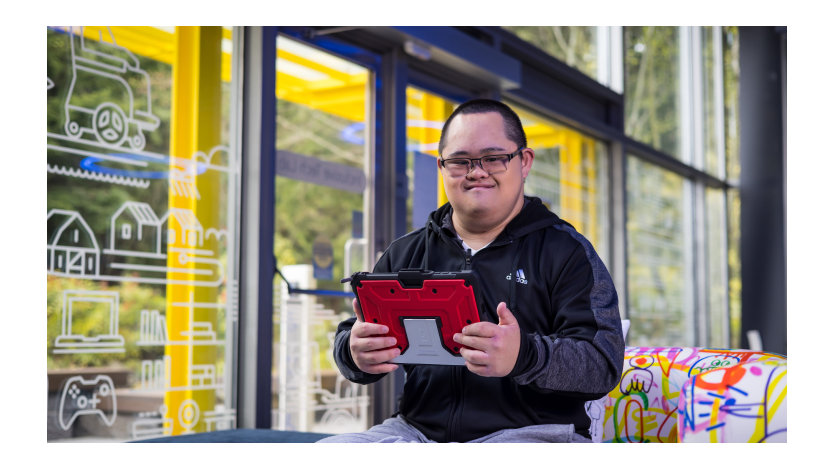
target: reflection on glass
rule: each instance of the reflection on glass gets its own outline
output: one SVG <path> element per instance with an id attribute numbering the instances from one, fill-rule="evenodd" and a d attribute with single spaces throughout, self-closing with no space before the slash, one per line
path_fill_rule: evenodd
<path id="1" fill-rule="evenodd" d="M 439 176 L 436 164 L 438 156 L 438 144 L 443 124 L 456 104 L 439 96 L 410 85 L 406 90 L 407 102 L 406 114 L 407 120 L 407 173 L 409 188 L 407 203 L 407 227 L 411 230 L 424 225 L 430 212 L 446 202 L 443 186 L 439 182 Z"/>
<path id="2" fill-rule="evenodd" d="M 707 172 L 719 177 L 725 176 L 721 170 L 721 157 L 719 136 L 724 132 L 720 127 L 717 113 L 723 113 L 723 104 L 716 99 L 721 84 L 716 80 L 715 73 L 721 66 L 721 60 L 716 57 L 714 31 L 718 28 L 712 27 L 701 27 L 703 71 L 702 75 L 703 91 L 703 133 L 704 167 Z"/>
<path id="3" fill-rule="evenodd" d="M 601 78 L 597 76 L 597 27 L 569 26 L 506 26 L 504 28 L 514 33 L 520 38 L 534 45 L 567 64 L 598 80 Z"/>
<path id="4" fill-rule="evenodd" d="M 339 280 L 354 271 L 367 270 L 364 211 L 366 182 L 365 164 L 368 154 L 368 118 L 366 114 L 369 73 L 365 68 L 287 37 L 279 36 L 277 40 L 277 89 L 275 245 L 274 252 L 283 276 L 297 288 L 320 291 L 318 295 L 298 294 L 288 295 L 284 280 L 279 276 L 274 284 L 275 312 L 274 374 L 277 379 L 272 424 L 277 429 L 336 433 L 368 429 L 368 387 L 345 382 L 332 360 L 332 343 L 338 322 L 353 314 L 349 298 L 333 294 L 345 291 Z"/>
<path id="5" fill-rule="evenodd" d="M 625 79 L 625 133 L 633 138 L 678 158 L 681 156 L 680 115 L 680 80 L 679 47 L 678 27 L 624 27 Z"/>
<path id="6" fill-rule="evenodd" d="M 739 138 L 739 50 L 738 27 L 723 27 L 723 35 L 724 99 L 724 123 L 726 162 L 726 176 L 729 181 L 738 181 L 740 173 Z"/>
<path id="7" fill-rule="evenodd" d="M 229 391 L 233 389 L 234 337 L 236 287 L 236 229 L 229 223 L 236 216 L 232 183 L 240 169 L 234 155 L 229 151 L 227 105 L 230 87 L 223 63 L 228 63 L 232 30 L 219 27 L 75 27 L 47 29 L 47 298 L 48 441 L 77 440 L 123 441 L 235 427 L 235 412 Z M 204 100 L 198 114 L 195 101 L 211 96 L 211 104 Z"/>
<path id="8" fill-rule="evenodd" d="M 708 320 L 709 330 L 707 347 L 729 348 L 727 281 L 726 209 L 723 189 L 706 188 L 707 249 L 708 289 Z"/>
<path id="9" fill-rule="evenodd" d="M 728 229 L 728 245 L 727 250 L 728 276 L 729 280 L 728 285 L 730 334 L 730 347 L 735 348 L 741 347 L 741 291 L 742 287 L 741 280 L 740 242 L 741 222 L 740 216 L 741 208 L 739 189 L 731 189 L 727 191 Z"/>
<path id="10" fill-rule="evenodd" d="M 528 146 L 535 151 L 534 163 L 525 184 L 525 194 L 540 197 L 548 207 L 569 223 L 593 243 L 602 260 L 607 261 L 607 181 L 606 176 L 607 160 L 606 145 L 569 128 L 527 111 L 516 109 L 520 117 L 528 139 Z"/>
<path id="11" fill-rule="evenodd" d="M 691 250 L 686 222 L 688 215 L 686 210 L 685 195 L 688 183 L 679 176 L 634 157 L 629 157 L 627 167 L 627 203 L 628 309 L 631 326 L 629 336 L 630 344 L 641 346 L 661 346 L 694 344 L 692 301 L 692 262 L 688 254 Z"/>

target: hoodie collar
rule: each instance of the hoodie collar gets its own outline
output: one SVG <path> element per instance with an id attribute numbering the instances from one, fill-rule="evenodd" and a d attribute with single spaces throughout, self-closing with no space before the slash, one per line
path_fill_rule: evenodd
<path id="1" fill-rule="evenodd" d="M 508 224 L 495 240 L 501 240 L 505 238 L 514 239 L 555 224 L 560 220 L 558 216 L 549 210 L 538 197 L 524 196 L 525 203 L 522 209 Z M 451 217 L 453 210 L 448 202 L 430 214 L 427 224 L 428 229 L 438 232 L 445 232 L 448 236 L 457 237 L 453 226 Z"/>

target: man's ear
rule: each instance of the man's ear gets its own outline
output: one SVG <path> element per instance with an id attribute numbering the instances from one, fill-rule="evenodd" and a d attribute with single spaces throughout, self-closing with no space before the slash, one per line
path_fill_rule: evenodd
<path id="1" fill-rule="evenodd" d="M 533 149 L 529 148 L 525 148 L 521 153 L 522 173 L 522 177 L 525 178 L 527 177 L 531 169 L 534 157 L 534 153 Z"/>

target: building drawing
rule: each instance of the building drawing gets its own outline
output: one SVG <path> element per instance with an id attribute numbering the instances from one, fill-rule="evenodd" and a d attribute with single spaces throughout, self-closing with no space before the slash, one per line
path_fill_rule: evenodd
<path id="1" fill-rule="evenodd" d="M 99 261 L 100 253 L 98 244 L 92 230 L 78 212 L 56 209 L 51 209 L 47 215 L 48 244 L 47 249 L 47 272 L 57 274 L 92 275 L 99 275 Z"/>
<path id="2" fill-rule="evenodd" d="M 203 246 L 204 231 L 202 226 L 193 211 L 189 209 L 177 208 L 172 208 L 162 217 L 163 229 L 167 236 L 167 243 L 170 245 L 177 245 L 191 247 Z"/>
<path id="3" fill-rule="evenodd" d="M 110 249 L 116 252 L 131 252 L 161 254 L 161 222 L 148 203 L 129 201 L 123 204 L 112 216 L 109 237 Z"/>

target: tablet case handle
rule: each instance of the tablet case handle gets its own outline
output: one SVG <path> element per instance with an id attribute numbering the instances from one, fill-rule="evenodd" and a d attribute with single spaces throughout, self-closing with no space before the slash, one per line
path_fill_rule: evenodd
<path id="1" fill-rule="evenodd" d="M 426 275 L 430 275 L 433 271 L 416 268 L 409 268 L 398 271 L 397 276 L 398 280 L 403 287 L 409 289 L 418 289 L 423 287 L 423 280 Z"/>

